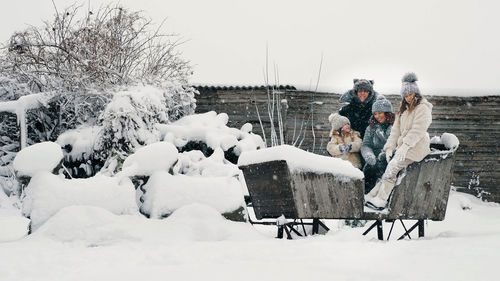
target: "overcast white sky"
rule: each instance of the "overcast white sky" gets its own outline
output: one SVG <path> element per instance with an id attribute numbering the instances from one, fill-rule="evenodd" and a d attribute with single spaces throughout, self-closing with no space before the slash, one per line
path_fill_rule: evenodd
<path id="1" fill-rule="evenodd" d="M 315 88 L 320 61 L 323 55 L 323 62 L 319 86 L 319 90 L 346 90 L 352 87 L 352 78 L 366 78 L 375 80 L 375 89 L 384 94 L 399 88 L 402 75 L 408 71 L 414 71 L 420 79 L 419 84 L 422 91 L 435 94 L 441 89 L 470 90 L 500 94 L 500 0 L 422 0 L 407 1 L 401 0 L 355 1 L 235 0 L 194 1 L 190 0 L 120 0 L 121 5 L 133 10 L 144 10 L 157 24 L 167 17 L 165 32 L 176 32 L 189 41 L 180 47 L 185 57 L 193 63 L 195 74 L 190 81 L 200 84 L 264 84 L 263 70 L 266 63 L 266 45 L 268 46 L 270 69 L 277 65 L 281 84 L 291 84 L 304 88 Z M 0 22 L 0 41 L 5 42 L 13 32 L 25 29 L 29 25 L 41 25 L 42 20 L 51 18 L 54 12 L 52 0 L 17 0 L 2 3 Z M 109 1 L 85 0 L 77 2 L 95 8 Z M 76 1 L 70 0 L 54 0 L 60 10 Z"/>

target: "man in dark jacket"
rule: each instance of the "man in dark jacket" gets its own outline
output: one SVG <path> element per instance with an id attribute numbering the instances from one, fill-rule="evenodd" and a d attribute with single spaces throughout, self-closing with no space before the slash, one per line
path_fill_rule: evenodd
<path id="1" fill-rule="evenodd" d="M 369 124 L 369 120 L 372 115 L 372 104 L 378 99 L 385 99 L 385 96 L 379 94 L 373 90 L 373 80 L 359 79 L 353 79 L 354 87 L 340 97 L 340 103 L 348 103 L 339 110 L 339 114 L 348 118 L 351 124 L 351 128 L 361 134 L 361 138 L 363 139 L 366 128 Z"/>

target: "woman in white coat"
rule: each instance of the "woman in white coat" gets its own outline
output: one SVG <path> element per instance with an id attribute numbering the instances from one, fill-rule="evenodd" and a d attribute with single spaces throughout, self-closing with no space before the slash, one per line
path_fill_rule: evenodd
<path id="1" fill-rule="evenodd" d="M 366 195 L 366 205 L 374 209 L 380 210 L 385 208 L 389 197 L 394 187 L 399 172 L 413 162 L 420 162 L 430 151 L 430 140 L 427 131 L 432 121 L 432 104 L 427 101 L 421 94 L 416 82 L 418 77 L 413 73 L 408 73 L 403 76 L 401 93 L 402 99 L 400 109 L 397 115 L 389 137 L 383 149 L 386 154 L 388 164 L 381 181 Z"/>

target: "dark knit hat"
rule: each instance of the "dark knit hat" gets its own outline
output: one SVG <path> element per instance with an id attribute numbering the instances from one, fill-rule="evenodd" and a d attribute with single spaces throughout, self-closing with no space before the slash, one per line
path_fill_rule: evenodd
<path id="1" fill-rule="evenodd" d="M 332 130 L 336 131 L 343 127 L 345 125 L 350 123 L 349 119 L 347 117 L 340 115 L 337 113 L 332 113 L 328 118 L 328 119 L 332 126 Z"/>
<path id="2" fill-rule="evenodd" d="M 376 100 L 372 106 L 372 114 L 374 114 L 376 112 L 388 112 L 392 113 L 393 112 L 393 108 L 389 100 L 385 99 L 380 99 Z"/>
<path id="3" fill-rule="evenodd" d="M 420 91 L 417 84 L 416 85 L 416 81 L 418 81 L 417 76 L 413 73 L 407 73 L 403 76 L 402 81 L 401 95 L 403 98 L 407 95 L 412 93 L 419 94 L 420 94 Z"/>
<path id="4" fill-rule="evenodd" d="M 353 88 L 356 93 L 361 90 L 366 91 L 370 93 L 373 91 L 373 85 L 374 81 L 373 80 L 359 79 L 353 79 L 354 87 L 355 88 Z"/>

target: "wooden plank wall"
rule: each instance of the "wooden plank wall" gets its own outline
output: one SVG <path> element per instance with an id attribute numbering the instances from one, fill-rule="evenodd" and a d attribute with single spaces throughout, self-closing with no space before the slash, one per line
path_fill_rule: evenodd
<path id="1" fill-rule="evenodd" d="M 499 144 L 500 132 L 500 95 L 476 97 L 428 96 L 427 99 L 434 105 L 433 112 L 433 122 L 429 130 L 430 137 L 446 132 L 455 134 L 460 139 L 460 146 L 456 156 L 455 170 L 452 183 L 461 191 L 473 194 L 489 201 L 500 202 L 500 148 Z M 338 101 L 340 94 L 330 93 L 322 93 L 285 89 L 281 89 L 279 96 L 274 97 L 282 107 L 282 112 L 284 143 L 289 144 L 293 143 L 302 149 L 323 155 L 327 155 L 326 146 L 329 140 L 330 125 L 327 119 L 332 112 L 337 112 L 341 105 Z M 197 98 L 197 107 L 196 112 L 200 113 L 213 110 L 219 113 L 224 112 L 229 115 L 229 126 L 238 128 L 248 122 L 254 125 L 253 133 L 263 135 L 257 114 L 257 107 L 260 114 L 268 146 L 270 142 L 271 119 L 277 120 L 275 110 L 274 118 L 270 118 L 268 112 L 268 97 L 272 101 L 272 94 L 262 87 L 235 88 L 199 87 L 200 94 Z M 397 111 L 401 99 L 399 95 L 386 95 Z"/>

